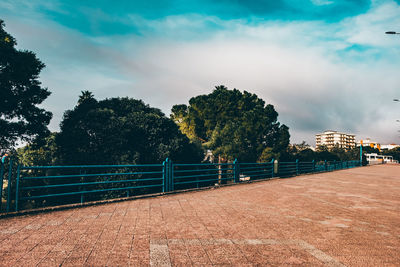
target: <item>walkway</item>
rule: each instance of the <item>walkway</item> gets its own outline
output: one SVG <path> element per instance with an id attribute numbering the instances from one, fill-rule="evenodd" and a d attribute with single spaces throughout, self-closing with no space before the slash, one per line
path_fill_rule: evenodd
<path id="1" fill-rule="evenodd" d="M 186 193 L 93 206 L 20 217 L 0 219 L 0 266 L 6 266 L 104 266 L 159 266 L 222 265 L 315 266 L 400 266 L 400 165 L 380 165 L 298 177 L 225 187 L 217 189 Z"/>

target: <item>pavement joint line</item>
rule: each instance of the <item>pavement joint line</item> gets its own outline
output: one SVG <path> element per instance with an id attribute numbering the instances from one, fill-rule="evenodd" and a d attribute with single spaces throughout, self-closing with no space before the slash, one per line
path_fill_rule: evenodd
<path id="1" fill-rule="evenodd" d="M 168 244 L 174 244 L 199 245 L 200 243 L 204 245 L 297 245 L 305 251 L 328 266 L 337 267 L 347 267 L 337 260 L 303 240 L 296 240 L 290 239 L 286 240 L 266 239 L 167 239 L 152 239 L 150 242 L 150 266 L 164 267 L 168 267 L 172 266 L 171 260 L 169 254 Z"/>

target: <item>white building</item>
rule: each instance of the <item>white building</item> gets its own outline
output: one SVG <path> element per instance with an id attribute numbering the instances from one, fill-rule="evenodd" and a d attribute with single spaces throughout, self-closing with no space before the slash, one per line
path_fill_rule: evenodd
<path id="1" fill-rule="evenodd" d="M 354 134 L 350 134 L 342 133 L 335 131 L 331 130 L 327 130 L 320 134 L 316 134 L 316 148 L 318 149 L 321 145 L 327 146 L 329 150 L 337 145 L 341 148 L 348 149 L 354 148 L 356 145 L 355 139 L 355 135 Z"/>
<path id="2" fill-rule="evenodd" d="M 398 163 L 397 160 L 393 160 L 393 157 L 388 155 L 379 155 L 376 153 L 371 153 L 369 154 L 365 154 L 366 158 L 366 159 L 370 165 L 388 163 Z"/>
<path id="3" fill-rule="evenodd" d="M 381 150 L 389 150 L 393 149 L 397 147 L 400 147 L 400 145 L 394 144 L 390 144 L 386 145 L 382 145 L 380 146 Z"/>
<path id="4" fill-rule="evenodd" d="M 357 143 L 357 147 L 359 147 L 362 142 L 362 146 L 365 147 L 370 146 L 368 147 L 379 149 L 380 151 L 381 147 L 381 144 L 377 142 L 373 141 L 370 140 L 370 138 L 366 138 L 366 139 L 359 140 Z"/>

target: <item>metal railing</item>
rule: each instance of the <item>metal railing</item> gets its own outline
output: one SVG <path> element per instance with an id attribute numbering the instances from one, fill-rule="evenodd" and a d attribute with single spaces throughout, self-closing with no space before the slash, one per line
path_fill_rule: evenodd
<path id="1" fill-rule="evenodd" d="M 360 161 L 304 162 L 299 161 L 291 162 L 278 162 L 273 160 L 269 162 L 259 163 L 239 163 L 237 159 L 231 163 L 175 164 L 168 158 L 161 164 L 125 165 L 88 165 L 66 166 L 25 166 L 14 164 L 11 159 L 7 163 L 1 162 L 0 171 L 1 186 L 0 191 L 0 200 L 5 196 L 6 208 L 0 206 L 0 211 L 6 212 L 60 205 L 89 202 L 101 200 L 175 191 L 219 185 L 239 183 L 249 181 L 269 179 L 276 177 L 287 177 L 310 173 L 323 172 L 360 166 Z M 4 181 L 6 185 L 3 190 Z"/>

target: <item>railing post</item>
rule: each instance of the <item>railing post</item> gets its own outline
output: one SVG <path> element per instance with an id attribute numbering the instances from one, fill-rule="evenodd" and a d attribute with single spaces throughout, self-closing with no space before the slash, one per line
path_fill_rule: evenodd
<path id="1" fill-rule="evenodd" d="M 84 195 L 82 192 L 80 195 L 80 201 L 82 205 L 84 202 Z M 83 177 L 81 177 L 80 180 L 81 184 L 83 183 L 85 178 Z M 84 190 L 82 186 L 79 186 L 79 190 L 81 191 Z M 82 169 L 80 169 L 80 174 L 82 174 Z M 85 173 L 87 172 L 83 171 L 84 174 L 87 174 Z"/>
<path id="2" fill-rule="evenodd" d="M 166 185 L 167 169 L 167 162 L 168 158 L 165 158 L 167 159 L 163 162 L 162 177 L 162 184 L 163 184 L 162 188 L 162 192 L 166 192 Z"/>
<path id="3" fill-rule="evenodd" d="M 0 163 L 1 167 L 0 165 L 0 184 L 1 182 L 0 187 L 0 211 L 1 213 L 2 199 L 3 184 L 4 168 L 4 163 L 5 157 L 3 158 L 2 159 Z"/>
<path id="4" fill-rule="evenodd" d="M 315 160 L 312 160 L 312 172 L 315 173 Z"/>
<path id="5" fill-rule="evenodd" d="M 300 160 L 296 159 L 296 175 L 299 175 L 299 161 Z"/>
<path id="6" fill-rule="evenodd" d="M 163 164 L 163 182 L 164 186 L 163 191 L 165 192 L 169 192 L 169 176 L 170 176 L 169 172 L 170 166 L 170 161 L 167 157 Z"/>
<path id="7" fill-rule="evenodd" d="M 327 161 L 325 159 L 324 164 L 325 171 L 327 171 Z"/>
<path id="8" fill-rule="evenodd" d="M 170 191 L 174 191 L 174 169 L 173 162 L 174 161 L 170 160 Z"/>
<path id="9" fill-rule="evenodd" d="M 17 172 L 16 185 L 16 190 L 15 207 L 15 211 L 18 212 L 19 208 L 18 204 L 19 196 L 19 189 L 20 173 L 20 164 L 18 164 Z"/>
<path id="10" fill-rule="evenodd" d="M 233 163 L 234 163 L 234 183 L 238 183 L 240 181 L 239 177 L 240 179 L 239 172 L 240 172 L 239 168 L 239 164 L 237 159 L 235 159 Z"/>
<path id="11" fill-rule="evenodd" d="M 6 211 L 9 212 L 10 210 L 11 194 L 11 186 L 12 180 L 11 182 L 12 172 L 13 161 L 14 160 L 10 159 L 9 164 L 8 178 L 7 193 L 7 204 Z"/>
<path id="12" fill-rule="evenodd" d="M 174 182 L 173 175 L 174 177 L 173 168 L 173 161 L 168 158 L 167 157 L 163 164 L 163 192 L 169 192 L 174 190 Z"/>
<path id="13" fill-rule="evenodd" d="M 274 158 L 272 158 L 271 163 L 271 178 L 275 177 L 274 176 Z"/>

